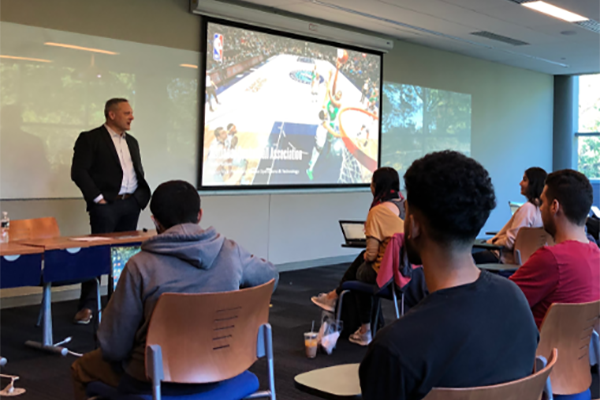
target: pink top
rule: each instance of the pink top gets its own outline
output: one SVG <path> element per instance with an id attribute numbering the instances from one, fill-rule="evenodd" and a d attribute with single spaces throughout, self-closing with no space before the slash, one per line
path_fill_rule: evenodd
<path id="1" fill-rule="evenodd" d="M 545 246 L 537 250 L 510 278 L 514 282 L 521 288 L 529 303 L 536 323 L 539 329 L 547 311 L 552 303 L 582 303 L 600 300 L 600 250 L 597 245 L 591 242 L 586 244 L 576 241 L 569 240 L 553 246 Z"/>

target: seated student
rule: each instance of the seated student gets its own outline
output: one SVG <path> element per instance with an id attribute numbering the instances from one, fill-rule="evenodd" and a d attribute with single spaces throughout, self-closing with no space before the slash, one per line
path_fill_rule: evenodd
<path id="1" fill-rule="evenodd" d="M 405 244 L 409 262 L 422 265 L 430 294 L 401 318 L 379 331 L 371 343 L 359 369 L 360 384 L 364 400 L 420 400 L 434 387 L 468 387 L 498 384 L 522 378 L 532 374 L 538 338 L 538 332 L 524 295 L 513 283 L 502 277 L 477 269 L 471 255 L 471 245 L 496 204 L 494 190 L 488 173 L 479 163 L 457 152 L 445 151 L 429 154 L 413 163 L 404 176 L 407 191 L 405 229 Z"/>
<path id="2" fill-rule="evenodd" d="M 116 387 L 124 373 L 140 381 L 146 380 L 144 359 L 146 335 L 153 309 L 161 294 L 168 292 L 187 293 L 219 292 L 236 290 L 242 287 L 256 286 L 278 278 L 278 273 L 273 264 L 250 254 L 233 241 L 223 237 L 213 228 L 203 229 L 198 225 L 202 216 L 199 194 L 192 185 L 183 181 L 170 181 L 160 185 L 152 196 L 150 207 L 158 235 L 142 243 L 142 251 L 131 258 L 120 276 L 117 287 L 107 306 L 97 333 L 100 348 L 85 355 L 73 363 L 72 368 L 76 399 L 86 399 L 85 390 L 87 384 L 95 380 Z"/>
<path id="3" fill-rule="evenodd" d="M 356 280 L 367 283 L 375 284 L 380 265 L 388 243 L 394 234 L 403 232 L 404 200 L 399 190 L 399 177 L 397 171 L 389 167 L 382 167 L 375 171 L 372 178 L 371 188 L 374 198 L 369 211 L 365 225 L 365 234 L 367 238 L 366 250 L 361 253 L 345 273 L 338 287 L 329 293 L 322 293 L 311 298 L 314 303 L 325 310 L 333 312 L 338 298 L 342 290 L 341 286 L 345 281 Z M 370 325 L 371 313 L 371 297 L 365 294 L 357 293 L 357 306 L 361 323 L 361 327 L 348 338 L 352 342 L 364 346 L 368 345 L 371 340 L 371 329 Z"/>
<path id="4" fill-rule="evenodd" d="M 593 190 L 589 181 L 582 173 L 567 169 L 549 174 L 541 197 L 541 210 L 544 227 L 554 238 L 555 245 L 540 248 L 509 278 L 519 286 L 525 295 L 532 310 L 536 323 L 539 328 L 547 311 L 552 303 L 581 303 L 594 301 L 600 299 L 600 250 L 596 244 L 588 240 L 585 231 L 585 222 L 593 200 Z"/>
<path id="5" fill-rule="evenodd" d="M 542 192 L 547 174 L 546 171 L 538 167 L 533 167 L 526 170 L 520 183 L 521 190 L 521 194 L 527 198 L 527 202 L 518 208 L 506 225 L 492 238 L 487 241 L 488 243 L 504 247 L 500 257 L 499 251 L 492 251 L 486 250 L 472 254 L 477 264 L 486 263 L 496 263 L 501 262 L 507 264 L 515 264 L 513 252 L 514 244 L 518 232 L 521 227 L 530 227 L 535 228 L 542 227 L 542 223 L 540 211 L 540 196 Z"/>

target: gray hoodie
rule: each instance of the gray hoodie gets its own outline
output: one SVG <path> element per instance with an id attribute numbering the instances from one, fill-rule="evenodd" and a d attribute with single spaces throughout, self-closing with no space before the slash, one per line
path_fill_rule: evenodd
<path id="1" fill-rule="evenodd" d="M 197 293 L 231 291 L 244 287 L 256 286 L 274 279 L 278 280 L 278 273 L 273 264 L 250 254 L 236 243 L 218 234 L 214 228 L 201 229 L 199 225 L 190 223 L 175 226 L 143 243 L 141 247 L 142 251 L 131 258 L 120 276 L 117 287 L 106 308 L 98 332 L 99 343 L 105 360 L 115 362 L 121 362 L 126 372 L 133 377 L 140 380 L 146 380 L 145 375 L 144 355 L 147 331 L 153 310 L 160 295 L 164 293 Z"/>

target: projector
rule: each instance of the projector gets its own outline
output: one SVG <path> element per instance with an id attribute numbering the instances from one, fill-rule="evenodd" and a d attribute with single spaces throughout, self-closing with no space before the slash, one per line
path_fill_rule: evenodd
<path id="1" fill-rule="evenodd" d="M 307 21 L 267 12 L 226 2 L 211 0 L 190 0 L 190 7 L 192 13 L 268 28 L 305 36 L 318 38 L 342 44 L 354 46 L 386 53 L 393 49 L 393 40 L 377 37 Z"/>

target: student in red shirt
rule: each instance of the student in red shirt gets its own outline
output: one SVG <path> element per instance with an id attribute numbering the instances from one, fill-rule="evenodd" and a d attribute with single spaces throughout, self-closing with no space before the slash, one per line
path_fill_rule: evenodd
<path id="1" fill-rule="evenodd" d="M 577 171 L 566 169 L 549 174 L 546 180 L 544 189 L 541 195 L 541 204 L 540 209 L 544 227 L 554 238 L 556 244 L 552 246 L 545 246 L 537 250 L 529 259 L 510 279 L 518 285 L 526 296 L 539 329 L 547 311 L 552 303 L 584 303 L 600 299 L 600 250 L 596 244 L 588 240 L 585 231 L 585 222 L 593 201 L 593 193 L 591 184 L 585 176 Z"/>

